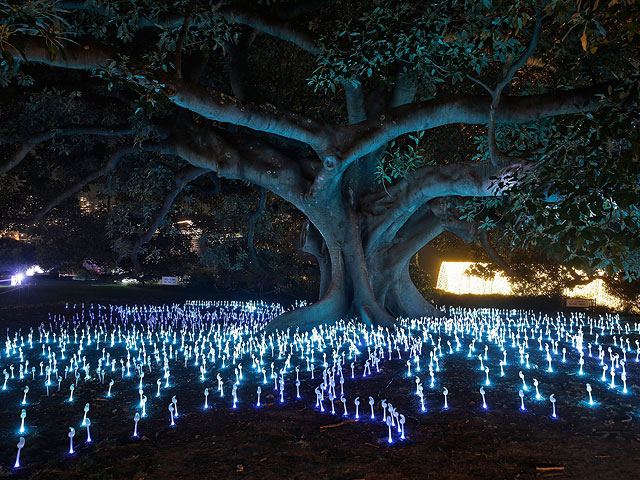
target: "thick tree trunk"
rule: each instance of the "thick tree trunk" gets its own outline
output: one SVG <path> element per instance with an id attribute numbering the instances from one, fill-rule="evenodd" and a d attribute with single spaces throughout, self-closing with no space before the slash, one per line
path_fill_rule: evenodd
<path id="1" fill-rule="evenodd" d="M 321 275 L 319 300 L 309 306 L 288 312 L 270 322 L 268 331 L 292 329 L 307 330 L 324 323 L 332 324 L 341 319 L 358 318 L 367 324 L 391 328 L 397 317 L 412 317 L 435 316 L 439 312 L 419 292 L 409 277 L 409 260 L 416 249 L 415 242 L 407 242 L 404 249 L 397 242 L 380 246 L 365 258 L 361 233 L 365 226 L 364 217 L 356 215 L 346 200 L 342 204 L 332 201 L 322 207 L 310 208 L 307 213 L 312 221 L 306 224 L 301 235 L 301 246 L 303 250 L 314 255 L 318 261 Z M 436 230 L 424 243 L 442 230 Z"/>
<path id="2" fill-rule="evenodd" d="M 343 254 L 339 248 L 333 247 L 329 249 L 331 261 L 331 282 L 325 294 L 316 302 L 306 307 L 288 312 L 272 320 L 267 326 L 268 332 L 276 329 L 285 330 L 290 328 L 303 330 L 307 330 L 324 323 L 332 323 L 347 316 L 350 301 L 348 293 Z"/>
<path id="3" fill-rule="evenodd" d="M 396 281 L 392 284 L 391 288 L 387 296 L 385 305 L 389 311 L 393 313 L 396 317 L 406 317 L 413 318 L 425 316 L 437 316 L 439 313 L 436 308 L 423 297 L 411 279 L 409 273 L 409 262 L 400 268 L 400 274 Z"/>
<path id="4" fill-rule="evenodd" d="M 300 246 L 303 251 L 315 256 L 320 272 L 320 279 L 318 299 L 322 299 L 326 293 L 331 282 L 331 260 L 322 235 L 314 225 L 310 222 L 306 221 L 303 226 L 300 238 Z"/>

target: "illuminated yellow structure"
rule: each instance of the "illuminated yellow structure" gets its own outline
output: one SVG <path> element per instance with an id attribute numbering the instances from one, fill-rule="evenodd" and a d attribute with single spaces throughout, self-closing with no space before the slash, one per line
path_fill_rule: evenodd
<path id="1" fill-rule="evenodd" d="M 466 271 L 474 264 L 470 262 L 443 262 L 440 268 L 436 288 L 443 291 L 456 294 L 465 294 L 488 295 L 496 294 L 501 295 L 518 295 L 513 290 L 509 281 L 498 272 L 491 281 L 477 276 L 469 275 Z M 620 309 L 624 306 L 620 298 L 611 295 L 607 292 L 604 280 L 598 279 L 588 284 L 564 290 L 563 295 L 569 298 L 582 298 L 593 299 L 597 305 L 604 306 L 615 309 Z"/>
<path id="2" fill-rule="evenodd" d="M 436 288 L 450 293 L 459 294 L 466 294 L 489 295 L 495 294 L 504 295 L 513 295 L 511 286 L 507 279 L 498 272 L 492 280 L 486 280 L 480 277 L 470 275 L 465 272 L 474 264 L 471 262 L 442 262 L 439 273 Z"/>
<path id="3" fill-rule="evenodd" d="M 611 308 L 619 310 L 623 308 L 623 303 L 621 299 L 612 295 L 607 292 L 605 284 L 603 280 L 597 279 L 585 285 L 575 287 L 572 289 L 566 289 L 562 292 L 564 296 L 570 298 L 585 298 L 594 299 L 597 305 L 605 306 Z"/>

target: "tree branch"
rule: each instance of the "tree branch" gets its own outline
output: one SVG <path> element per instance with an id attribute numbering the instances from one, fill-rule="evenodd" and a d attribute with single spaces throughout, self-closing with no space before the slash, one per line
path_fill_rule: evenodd
<path id="1" fill-rule="evenodd" d="M 175 104 L 212 120 L 233 124 L 299 141 L 310 145 L 317 151 L 324 151 L 327 147 L 332 129 L 329 125 L 302 115 L 279 110 L 273 105 L 256 106 L 251 104 L 244 104 L 236 99 L 222 93 L 208 90 L 200 86 L 183 82 L 172 83 L 170 79 L 167 79 L 166 93 L 169 100 Z M 28 61 L 66 68 L 87 70 L 106 68 L 110 60 L 116 58 L 115 54 L 104 46 L 92 44 L 80 45 L 66 44 L 64 50 L 53 58 L 49 54 L 43 41 L 35 39 L 26 39 L 22 52 Z M 13 55 L 22 59 L 21 53 L 16 51 Z"/>
<path id="2" fill-rule="evenodd" d="M 439 218 L 434 215 L 428 203 L 414 213 L 396 234 L 392 244 L 385 256 L 389 268 L 406 263 L 425 245 L 443 231 L 443 228 Z"/>
<path id="3" fill-rule="evenodd" d="M 168 213 L 176 198 L 186 185 L 208 171 L 207 169 L 198 167 L 188 167 L 179 173 L 174 177 L 175 181 L 175 186 L 166 196 L 162 206 L 156 213 L 148 229 L 140 236 L 132 247 L 131 258 L 136 273 L 140 272 L 141 266 L 138 258 L 138 254 L 141 246 L 149 242 Z"/>
<path id="4" fill-rule="evenodd" d="M 331 280 L 331 271 L 332 267 L 327 245 L 322 235 L 315 225 L 309 219 L 304 221 L 300 236 L 300 247 L 302 251 L 313 255 L 316 259 L 320 272 L 319 299 L 323 297 L 329 287 Z"/>
<path id="5" fill-rule="evenodd" d="M 63 52 L 58 51 L 55 55 L 51 55 L 47 48 L 46 44 L 43 40 L 31 37 L 23 37 L 16 40 L 21 44 L 21 50 L 8 51 L 7 53 L 11 54 L 18 60 L 25 60 L 31 62 L 40 63 L 61 68 L 87 70 L 105 68 L 110 60 L 117 58 L 117 55 L 108 46 L 93 42 L 85 42 L 78 44 L 65 43 Z"/>
<path id="6" fill-rule="evenodd" d="M 175 134 L 175 147 L 172 153 L 179 156 L 193 165 L 215 171 L 219 177 L 246 181 L 265 188 L 278 195 L 298 207 L 302 207 L 307 184 L 311 182 L 322 166 L 319 160 L 310 158 L 303 162 L 291 157 L 288 153 L 276 148 L 268 143 L 247 135 L 233 135 L 215 130 L 207 126 L 190 123 L 185 123 L 180 131 Z"/>
<path id="7" fill-rule="evenodd" d="M 417 85 L 412 81 L 410 72 L 401 70 L 397 74 L 396 79 L 389 103 L 389 108 L 394 108 L 413 102 L 417 89 Z"/>
<path id="8" fill-rule="evenodd" d="M 390 141 L 404 134 L 416 131 L 426 130 L 454 123 L 477 124 L 487 124 L 491 102 L 491 96 L 463 95 L 444 95 L 435 99 L 396 107 L 366 121 L 342 129 L 338 134 L 338 143 L 340 151 L 339 167 L 346 168 L 351 162 L 381 147 Z M 500 111 L 496 116 L 496 122 L 523 123 L 554 116 L 573 114 L 595 109 L 598 101 L 597 94 L 605 91 L 604 87 L 598 86 L 551 93 L 503 98 Z"/>
<path id="9" fill-rule="evenodd" d="M 380 242 L 387 238 L 393 238 L 413 214 L 424 204 L 436 198 L 454 196 L 475 196 L 479 197 L 499 194 L 492 183 L 491 177 L 496 171 L 494 167 L 487 163 L 455 163 L 445 165 L 433 166 L 429 165 L 421 167 L 410 176 L 403 179 L 387 189 L 388 195 L 380 196 L 371 209 L 370 230 L 366 243 L 365 250 L 368 255 L 375 250 Z"/>
<path id="10" fill-rule="evenodd" d="M 119 127 L 109 128 L 85 126 L 70 126 L 45 131 L 34 134 L 28 139 L 22 143 L 18 150 L 0 165 L 0 175 L 5 173 L 19 165 L 30 152 L 40 143 L 60 136 L 83 135 L 110 136 L 122 136 L 131 134 L 134 131 L 128 127 Z"/>
<path id="11" fill-rule="evenodd" d="M 161 143 L 142 145 L 144 146 L 129 146 L 121 148 L 112 153 L 108 161 L 99 169 L 90 173 L 66 189 L 66 190 L 50 201 L 39 211 L 32 217 L 24 222 L 28 225 L 36 223 L 43 219 L 50 211 L 61 203 L 75 194 L 90 183 L 110 172 L 115 168 L 121 159 L 128 155 L 138 152 L 146 151 L 163 152 L 168 149 L 166 143 L 162 142 Z"/>
<path id="12" fill-rule="evenodd" d="M 504 154 L 499 150 L 496 139 L 496 119 L 498 106 L 500 102 L 502 93 L 504 89 L 511 81 L 516 72 L 525 65 L 528 58 L 532 55 L 535 50 L 539 40 L 542 23 L 545 17 L 541 16 L 539 10 L 536 13 L 536 22 L 531 40 L 525 52 L 510 67 L 503 79 L 498 82 L 495 89 L 491 89 L 487 84 L 469 75 L 466 76 L 483 87 L 490 93 L 492 100 L 490 106 L 488 129 L 488 138 L 489 150 L 491 161 L 495 166 L 505 166 L 512 160 L 509 156 Z"/>
<path id="13" fill-rule="evenodd" d="M 305 116 L 289 112 L 280 112 L 274 105 L 265 105 L 260 107 L 249 104 L 243 104 L 234 98 L 218 92 L 209 92 L 204 88 L 196 85 L 178 84 L 174 95 L 169 95 L 170 101 L 177 105 L 199 114 L 209 119 L 245 127 L 255 130 L 273 134 L 308 144 L 317 151 L 322 151 L 326 149 L 329 141 L 328 126 Z"/>
<path id="14" fill-rule="evenodd" d="M 208 188 L 197 185 L 198 184 L 191 185 L 191 187 L 197 190 L 206 195 L 217 196 L 220 192 L 221 187 L 219 179 L 216 176 L 214 172 L 210 172 L 208 177 L 211 181 L 213 185 Z"/>
<path id="15" fill-rule="evenodd" d="M 366 192 L 374 189 L 376 182 L 376 165 L 384 153 L 386 146 L 383 146 L 360 158 L 349 166 L 345 173 L 345 178 L 357 193 L 358 198 Z M 409 73 L 398 67 L 393 89 L 387 103 L 389 108 L 395 108 L 413 101 L 416 91 L 416 85 L 411 79 Z M 347 109 L 349 113 L 349 125 L 366 120 L 367 114 L 372 116 L 378 113 L 376 108 L 367 111 L 362 85 L 359 83 L 359 93 L 355 91 L 350 92 L 345 84 L 345 91 L 347 95 Z M 380 108 L 384 107 L 385 101 L 378 100 Z M 350 112 L 358 112 L 357 108 L 362 108 L 361 115 Z"/>
<path id="16" fill-rule="evenodd" d="M 184 39 L 188 28 L 191 21 L 191 17 L 194 5 L 194 0 L 191 0 L 190 2 L 180 30 L 176 44 L 176 49 L 175 68 L 176 76 L 178 80 L 182 80 L 183 76 L 182 71 L 182 51 Z"/>
<path id="17" fill-rule="evenodd" d="M 273 19 L 244 8 L 235 6 L 233 7 L 221 7 L 217 12 L 230 23 L 236 23 L 246 25 L 274 37 L 294 44 L 313 55 L 316 56 L 321 53 L 321 49 L 317 44 L 317 40 L 313 34 L 306 30 L 299 29 L 278 19 Z"/>
<path id="18" fill-rule="evenodd" d="M 365 108 L 364 87 L 359 79 L 343 80 L 343 85 L 345 93 L 347 111 L 348 113 L 348 123 L 351 125 L 365 121 L 367 117 Z"/>
<path id="19" fill-rule="evenodd" d="M 473 242 L 478 236 L 477 222 L 471 222 L 459 219 L 460 213 L 458 208 L 463 201 L 458 197 L 441 197 L 430 201 L 430 205 L 433 212 L 441 221 L 443 229 L 453 233 L 468 243 Z"/>

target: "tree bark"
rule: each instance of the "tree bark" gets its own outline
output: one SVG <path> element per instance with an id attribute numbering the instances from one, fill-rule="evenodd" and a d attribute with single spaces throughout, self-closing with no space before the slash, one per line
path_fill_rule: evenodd
<path id="1" fill-rule="evenodd" d="M 320 273 L 320 277 L 318 299 L 322 299 L 328 290 L 331 280 L 331 262 L 325 242 L 321 234 L 315 226 L 307 220 L 301 230 L 300 244 L 301 250 L 314 256 L 316 259 Z"/>

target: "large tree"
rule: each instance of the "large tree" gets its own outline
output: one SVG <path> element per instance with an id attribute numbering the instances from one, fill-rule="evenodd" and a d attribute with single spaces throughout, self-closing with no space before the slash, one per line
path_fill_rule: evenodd
<path id="1" fill-rule="evenodd" d="M 84 105 L 75 116 L 61 111 L 43 116 L 41 126 L 7 128 L 6 153 L 0 173 L 7 173 L 44 144 L 60 149 L 61 139 L 86 143 L 89 153 L 109 152 L 99 166 L 76 179 L 66 191 L 45 202 L 34 200 L 28 221 L 37 223 L 54 207 L 132 156 L 150 165 L 164 158 L 172 159 L 175 175 L 132 250 L 132 257 L 150 239 L 181 190 L 210 171 L 221 178 L 242 180 L 272 192 L 302 211 L 308 220 L 301 235 L 302 248 L 316 257 L 322 275 L 318 302 L 277 318 L 270 327 L 306 326 L 355 314 L 365 321 L 389 327 L 395 316 L 419 316 L 436 313 L 414 286 L 409 275 L 410 258 L 445 229 L 470 240 L 499 224 L 518 242 L 559 239 L 569 261 L 638 273 L 638 245 L 637 48 L 632 38 L 639 28 L 632 2 L 516 1 L 357 1 L 306 0 L 272 1 L 149 0 L 1 1 L 0 43 L 5 91 L 20 93 L 43 84 L 72 90 Z"/>

